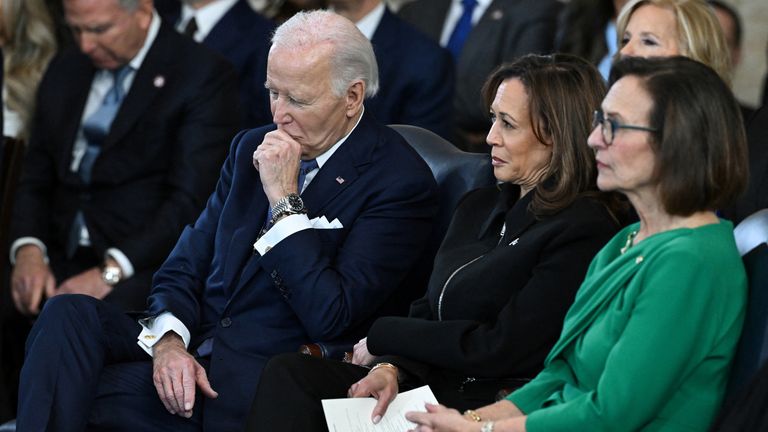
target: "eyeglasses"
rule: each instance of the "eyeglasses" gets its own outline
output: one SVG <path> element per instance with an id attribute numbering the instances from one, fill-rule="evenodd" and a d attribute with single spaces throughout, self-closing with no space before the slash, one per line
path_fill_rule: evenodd
<path id="1" fill-rule="evenodd" d="M 611 145 L 616 134 L 616 131 L 620 129 L 628 129 L 652 132 L 657 132 L 658 129 L 649 127 L 623 124 L 619 123 L 615 120 L 609 118 L 605 118 L 604 114 L 602 110 L 595 110 L 592 124 L 593 130 L 596 126 L 600 125 L 603 138 L 607 145 Z"/>

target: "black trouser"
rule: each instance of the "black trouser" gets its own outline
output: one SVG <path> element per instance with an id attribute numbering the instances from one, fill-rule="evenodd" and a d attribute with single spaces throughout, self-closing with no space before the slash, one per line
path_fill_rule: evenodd
<path id="1" fill-rule="evenodd" d="M 246 427 L 246 432 L 267 431 L 313 431 L 324 432 L 328 431 L 322 408 L 321 399 L 345 398 L 350 386 L 367 375 L 369 369 L 333 360 L 324 360 L 297 353 L 276 355 L 269 361 L 263 371 Z M 429 376 L 427 381 L 439 402 L 445 405 L 462 411 L 471 408 L 477 408 L 494 402 L 499 390 L 510 385 L 514 387 L 523 383 L 515 380 L 481 380 L 462 384 L 465 380 L 438 371 Z M 416 387 L 424 383 L 409 383 Z"/>

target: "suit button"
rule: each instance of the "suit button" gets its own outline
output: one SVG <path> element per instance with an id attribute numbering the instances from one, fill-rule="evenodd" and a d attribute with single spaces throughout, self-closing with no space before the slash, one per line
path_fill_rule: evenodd
<path id="1" fill-rule="evenodd" d="M 232 322 L 232 320 L 228 317 L 224 317 L 220 322 L 221 326 L 225 328 L 227 328 L 231 326 Z"/>

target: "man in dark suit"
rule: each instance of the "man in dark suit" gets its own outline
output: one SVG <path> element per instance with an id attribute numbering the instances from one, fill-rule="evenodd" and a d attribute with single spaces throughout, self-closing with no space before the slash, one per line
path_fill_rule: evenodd
<path id="1" fill-rule="evenodd" d="M 329 0 L 329 4 L 335 12 L 351 20 L 372 43 L 379 69 L 380 90 L 376 97 L 366 101 L 365 106 L 384 124 L 410 124 L 430 130 L 450 140 L 452 136 L 452 110 L 451 106 L 455 81 L 453 64 L 449 53 L 412 26 L 396 16 L 379 0 Z"/>
<path id="2" fill-rule="evenodd" d="M 473 151 L 487 152 L 489 148 L 485 143 L 485 137 L 490 126 L 489 115 L 481 96 L 481 88 L 488 76 L 498 65 L 529 53 L 547 53 L 553 50 L 558 15 L 561 5 L 557 0 L 417 0 L 403 6 L 399 12 L 400 16 L 443 46 L 451 48 L 456 60 L 456 86 L 453 106 L 456 131 L 456 143 L 462 148 Z M 457 27 L 461 27 L 463 22 L 469 27 L 463 37 L 454 36 Z M 471 10 L 462 4 L 472 2 Z"/>
<path id="3" fill-rule="evenodd" d="M 370 42 L 346 19 L 327 11 L 296 15 L 276 30 L 269 56 L 266 81 L 275 125 L 242 132 L 234 139 L 216 189 L 196 223 L 185 229 L 173 251 L 155 276 L 147 316 L 138 323 L 108 304 L 85 296 L 59 296 L 49 301 L 30 335 L 22 378 L 18 424 L 20 430 L 84 430 L 88 421 L 96 429 L 240 431 L 264 364 L 271 355 L 296 350 L 300 344 L 321 340 L 357 340 L 367 329 L 370 320 L 401 283 L 422 254 L 436 209 L 436 186 L 428 167 L 396 132 L 377 123 L 363 108 L 363 99 L 374 95 L 378 86 L 375 58 Z"/>
<path id="4" fill-rule="evenodd" d="M 226 154 L 226 144 L 237 131 L 237 98 L 234 73 L 228 63 L 161 24 L 150 0 L 64 0 L 66 18 L 81 48 L 64 51 L 52 61 L 39 87 L 36 113 L 16 200 L 12 232 L 12 294 L 18 310 L 25 314 L 36 314 L 42 298 L 64 293 L 81 293 L 108 300 L 125 309 L 143 309 L 153 273 L 168 254 L 184 225 L 195 219 L 215 184 L 218 170 Z"/>
<path id="5" fill-rule="evenodd" d="M 155 0 L 155 5 L 162 18 L 174 25 L 176 29 L 224 56 L 229 61 L 233 64 L 238 74 L 241 103 L 243 110 L 241 115 L 244 127 L 258 127 L 271 123 L 268 94 L 264 86 L 267 57 L 270 37 L 274 29 L 274 23 L 254 11 L 246 0 Z"/>

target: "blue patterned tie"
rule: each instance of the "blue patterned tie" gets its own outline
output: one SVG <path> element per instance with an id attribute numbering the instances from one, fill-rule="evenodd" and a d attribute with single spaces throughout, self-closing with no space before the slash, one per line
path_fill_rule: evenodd
<path id="1" fill-rule="evenodd" d="M 113 85 L 105 96 L 100 107 L 84 121 L 82 127 L 84 136 L 87 142 L 87 147 L 80 163 L 78 172 L 84 183 L 89 184 L 91 180 L 92 169 L 94 162 L 101 150 L 104 141 L 109 131 L 115 116 L 120 107 L 125 95 L 123 81 L 131 70 L 130 66 L 125 66 L 120 69 L 113 71 L 114 81 Z"/>
<path id="2" fill-rule="evenodd" d="M 456 25 L 447 43 L 446 47 L 453 55 L 457 61 L 468 36 L 472 28 L 472 18 L 473 12 L 477 4 L 477 0 L 462 0 L 463 12 Z"/>
<path id="3" fill-rule="evenodd" d="M 125 95 L 123 83 L 132 68 L 127 65 L 119 69 L 112 71 L 113 77 L 113 85 L 105 95 L 101 105 L 97 110 L 84 120 L 82 128 L 87 145 L 78 168 L 78 174 L 86 186 L 91 183 L 93 165 L 101 150 L 112 123 L 120 107 Z M 74 254 L 80 242 L 82 229 L 85 225 L 84 217 L 82 211 L 77 211 L 70 232 L 67 247 L 67 256 L 71 258 Z"/>

